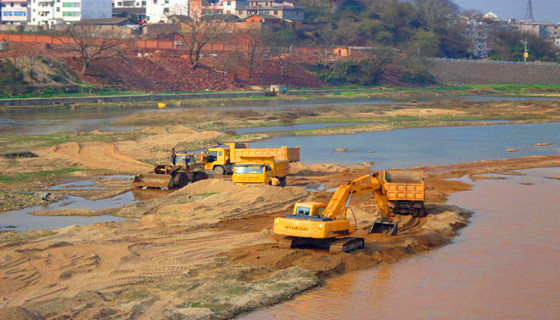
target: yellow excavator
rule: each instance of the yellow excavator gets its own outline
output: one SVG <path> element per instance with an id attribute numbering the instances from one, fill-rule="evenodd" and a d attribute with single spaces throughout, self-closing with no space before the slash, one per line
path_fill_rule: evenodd
<path id="1" fill-rule="evenodd" d="M 415 171 L 409 171 L 398 174 L 392 174 L 388 171 L 376 172 L 361 177 L 338 187 L 328 204 L 311 202 L 301 203 L 296 203 L 292 214 L 282 217 L 275 218 L 273 229 L 274 234 L 286 236 L 279 242 L 282 247 L 294 248 L 303 246 L 327 249 L 332 253 L 347 252 L 364 247 L 364 239 L 359 237 L 347 237 L 355 232 L 357 223 L 354 216 L 353 223 L 347 216 L 352 198 L 357 195 L 367 193 L 372 193 L 380 210 L 382 217 L 376 221 L 368 233 L 383 233 L 395 236 L 398 232 L 398 223 L 392 222 L 394 213 L 406 213 L 405 208 L 409 208 L 408 213 L 418 216 L 418 211 L 425 215 L 424 204 L 424 179 L 423 172 Z M 401 182 L 391 179 L 392 176 L 401 178 Z"/>

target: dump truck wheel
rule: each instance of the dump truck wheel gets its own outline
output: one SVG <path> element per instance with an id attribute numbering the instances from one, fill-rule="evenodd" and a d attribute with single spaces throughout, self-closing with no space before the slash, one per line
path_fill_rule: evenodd
<path id="1" fill-rule="evenodd" d="M 215 174 L 224 175 L 226 172 L 225 168 L 222 166 L 216 166 L 213 170 Z"/>

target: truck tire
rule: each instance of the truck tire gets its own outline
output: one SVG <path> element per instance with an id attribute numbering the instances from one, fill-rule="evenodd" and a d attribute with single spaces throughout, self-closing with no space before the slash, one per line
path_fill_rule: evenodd
<path id="1" fill-rule="evenodd" d="M 222 166 L 215 166 L 213 170 L 215 174 L 223 175 L 226 174 L 226 171 L 224 167 Z"/>
<path id="2" fill-rule="evenodd" d="M 174 187 L 177 188 L 181 188 L 187 185 L 189 181 L 188 177 L 186 173 L 178 173 L 173 179 Z"/>

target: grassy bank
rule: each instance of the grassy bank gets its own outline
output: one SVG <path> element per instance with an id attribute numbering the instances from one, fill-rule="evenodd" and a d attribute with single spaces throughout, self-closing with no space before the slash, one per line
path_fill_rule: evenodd
<path id="1" fill-rule="evenodd" d="M 420 88 L 360 87 L 351 87 L 347 86 L 341 87 L 315 89 L 315 88 L 291 90 L 290 94 L 273 97 L 256 96 L 233 98 L 206 98 L 180 99 L 164 98 L 162 102 L 166 102 L 169 107 L 179 106 L 198 107 L 217 106 L 237 102 L 301 100 L 318 100 L 363 98 L 374 99 L 390 99 L 396 101 L 419 101 L 423 99 L 438 99 L 477 95 L 490 96 L 541 97 L 560 97 L 560 85 L 531 84 L 533 85 L 471 85 L 426 87 Z M 82 103 L 36 106 L 0 106 L 0 112 L 32 110 L 50 110 L 80 108 L 118 108 L 141 107 L 155 107 L 158 102 L 150 101 L 137 101 L 133 102 Z M 124 95 L 132 96 L 137 95 L 145 96 L 145 93 L 128 91 L 116 91 L 108 90 L 93 94 L 81 93 L 58 94 L 34 96 L 25 95 L 21 98 L 78 97 L 96 97 Z M 163 92 L 151 94 L 186 94 L 183 92 Z M 235 91 L 223 91 L 211 93 L 232 93 Z M 0 99 L 13 98 L 17 97 L 0 96 Z"/>

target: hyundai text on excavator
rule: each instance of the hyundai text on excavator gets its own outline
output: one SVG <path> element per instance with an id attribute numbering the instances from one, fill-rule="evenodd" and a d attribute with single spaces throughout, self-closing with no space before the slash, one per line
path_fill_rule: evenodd
<path id="1" fill-rule="evenodd" d="M 396 235 L 398 231 L 398 223 L 393 222 L 393 215 L 397 213 L 401 214 L 410 213 L 414 216 L 425 215 L 424 204 L 424 177 L 422 171 L 382 171 L 363 176 L 338 187 L 328 204 L 311 202 L 305 203 L 296 203 L 292 214 L 282 217 L 275 218 L 273 229 L 274 234 L 286 236 L 279 242 L 282 246 L 293 248 L 305 246 L 327 249 L 332 253 L 346 252 L 364 247 L 364 238 L 356 237 L 348 237 L 356 231 L 356 219 L 352 222 L 347 215 L 352 198 L 357 195 L 367 193 L 372 193 L 380 210 L 382 217 L 375 222 L 368 233 L 384 233 L 392 235 Z M 394 190 L 388 193 L 388 189 Z M 406 212 L 407 207 L 410 211 Z"/>

